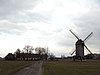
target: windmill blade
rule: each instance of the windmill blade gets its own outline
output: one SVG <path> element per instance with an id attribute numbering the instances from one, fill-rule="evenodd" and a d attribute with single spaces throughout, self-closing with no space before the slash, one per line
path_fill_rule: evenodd
<path id="1" fill-rule="evenodd" d="M 75 50 L 70 54 L 73 55 L 76 50 Z"/>
<path id="2" fill-rule="evenodd" d="M 69 54 L 73 55 L 76 50 L 74 50 L 74 51 Z"/>
<path id="3" fill-rule="evenodd" d="M 93 33 L 92 31 L 84 40 L 84 42 L 91 37 L 92 37 Z"/>
<path id="4" fill-rule="evenodd" d="M 76 37 L 79 41 L 79 38 L 71 31 L 73 30 L 68 30 Z"/>
<path id="5" fill-rule="evenodd" d="M 85 48 L 91 53 L 89 54 L 93 54 L 85 44 L 84 43 Z"/>

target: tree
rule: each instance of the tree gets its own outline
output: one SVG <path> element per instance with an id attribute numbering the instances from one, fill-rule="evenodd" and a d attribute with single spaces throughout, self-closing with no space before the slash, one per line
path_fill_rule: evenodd
<path id="1" fill-rule="evenodd" d="M 21 52 L 22 51 L 18 48 L 15 52 L 15 54 L 20 54 Z"/>
<path id="2" fill-rule="evenodd" d="M 21 49 L 20 51 L 19 47 L 15 52 L 14 54 L 15 54 L 16 59 L 19 58 L 20 58 Z"/>
<path id="3" fill-rule="evenodd" d="M 35 51 L 36 53 L 41 55 L 41 59 L 43 59 L 47 60 L 48 58 L 48 48 L 46 49 L 47 48 L 37 47 L 36 46 Z"/>
<path id="4" fill-rule="evenodd" d="M 64 59 L 65 57 L 65 55 L 61 55 L 61 59 Z"/>
<path id="5" fill-rule="evenodd" d="M 50 55 L 49 53 L 49 58 L 52 62 L 54 60 L 55 56 L 52 52 Z"/>
<path id="6" fill-rule="evenodd" d="M 40 47 L 36 47 L 35 50 L 37 54 L 42 54 L 40 55 L 45 54 L 47 53 L 47 50 L 44 48 Z"/>
<path id="7" fill-rule="evenodd" d="M 23 48 L 26 52 L 26 53 L 30 53 L 31 54 L 34 49 L 33 46 L 27 45 Z"/>

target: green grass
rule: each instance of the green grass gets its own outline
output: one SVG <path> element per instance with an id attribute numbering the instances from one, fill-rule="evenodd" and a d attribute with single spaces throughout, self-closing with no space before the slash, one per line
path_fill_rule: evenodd
<path id="1" fill-rule="evenodd" d="M 32 64 L 34 62 L 32 61 L 0 61 L 0 75 L 12 75 L 19 70 L 23 68 Z"/>
<path id="2" fill-rule="evenodd" d="M 66 61 L 46 61 L 48 62 L 44 62 L 43 67 L 44 75 L 100 75 L 100 61 L 88 61 L 80 62 Z"/>

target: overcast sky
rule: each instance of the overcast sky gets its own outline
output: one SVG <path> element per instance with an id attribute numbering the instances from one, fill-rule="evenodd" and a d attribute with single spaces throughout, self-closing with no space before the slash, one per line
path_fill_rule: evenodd
<path id="1" fill-rule="evenodd" d="M 35 48 L 36 47 L 48 47 L 50 51 L 50 52 L 54 53 L 56 56 L 63 55 L 61 54 L 69 55 L 70 51 L 74 48 L 74 45 L 77 40 L 69 31 L 69 29 L 72 29 L 75 34 L 79 37 L 83 39 L 91 32 L 95 33 L 94 34 L 92 37 L 87 40 L 86 44 L 90 50 L 94 53 L 100 53 L 100 39 L 99 41 L 100 35 L 99 36 L 100 28 L 100 0 L 0 0 L 0 56 L 4 57 L 4 56 L 10 52 L 10 53 L 14 53 L 18 47 L 19 48 L 22 50 L 25 45 L 31 45 Z M 88 53 L 88 51 L 85 52 Z"/>

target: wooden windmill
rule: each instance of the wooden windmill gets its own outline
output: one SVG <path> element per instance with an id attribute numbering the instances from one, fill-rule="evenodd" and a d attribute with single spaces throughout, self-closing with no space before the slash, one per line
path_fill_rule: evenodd
<path id="1" fill-rule="evenodd" d="M 73 55 L 75 51 L 75 55 L 76 54 L 73 58 L 75 62 L 75 59 L 80 59 L 82 61 L 84 58 L 84 47 L 88 50 L 91 55 L 92 53 L 87 46 L 86 47 L 85 41 L 90 38 L 93 34 L 93 32 L 92 32 L 83 40 L 78 37 L 74 32 L 71 31 L 73 30 L 68 30 L 77 38 L 77 42 L 75 43 L 75 47 L 76 47 L 74 51 L 70 53 L 72 54 L 70 55 Z"/>

